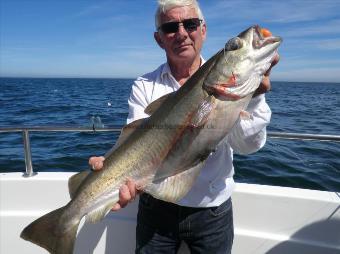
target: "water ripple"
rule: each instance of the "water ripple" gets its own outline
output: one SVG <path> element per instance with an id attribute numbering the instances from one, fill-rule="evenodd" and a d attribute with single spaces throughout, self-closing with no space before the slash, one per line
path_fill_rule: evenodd
<path id="1" fill-rule="evenodd" d="M 127 101 L 133 80 L 121 79 L 12 79 L 0 78 L 0 126 L 59 126 L 78 126 L 91 127 L 94 123 L 103 126 L 117 126 L 122 125 L 126 122 L 128 108 Z M 255 154 L 244 156 L 235 155 L 235 179 L 242 182 L 340 191 L 340 143 L 307 141 L 293 141 L 274 139 L 268 139 L 267 143 L 263 149 Z M 340 84 L 316 83 L 272 82 L 272 91 L 265 95 L 273 113 L 268 130 L 273 131 L 340 135 Z M 33 164 L 34 169 L 38 171 L 68 171 L 81 170 L 88 167 L 88 157 L 95 155 L 102 155 L 111 148 L 117 138 L 117 133 L 36 133 L 31 133 L 31 140 Z M 0 171 L 24 171 L 24 159 L 21 133 L 0 133 Z"/>

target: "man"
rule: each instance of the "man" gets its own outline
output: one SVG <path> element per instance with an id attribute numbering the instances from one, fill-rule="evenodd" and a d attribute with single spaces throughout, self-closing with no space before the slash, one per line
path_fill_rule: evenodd
<path id="1" fill-rule="evenodd" d="M 237 125 L 224 141 L 220 143 L 215 152 L 208 158 L 206 163 L 194 185 L 187 195 L 176 204 L 169 203 L 156 199 L 145 193 L 141 194 L 137 221 L 136 244 L 136 253 L 176 253 L 182 240 L 186 242 L 192 253 L 231 253 L 233 238 L 233 222 L 231 198 L 234 183 L 233 178 L 234 169 L 232 163 L 233 151 L 243 154 L 254 152 L 261 148 L 264 144 L 266 139 L 266 125 L 270 122 L 271 111 L 266 103 L 263 93 L 270 89 L 269 73 L 267 73 L 249 105 L 247 110 L 251 115 L 250 119 L 238 121 Z M 166 94 L 178 90 L 204 62 L 200 54 L 203 43 L 206 38 L 206 32 L 207 28 L 203 16 L 196 0 L 161 0 L 156 13 L 156 30 L 154 37 L 157 43 L 166 53 L 167 62 L 159 67 L 154 71 L 139 78 L 134 82 L 129 100 L 129 110 L 128 123 L 147 116 L 143 111 L 151 102 Z M 112 210 L 117 210 L 127 205 L 128 202 L 134 199 L 137 193 L 137 189 L 133 181 L 129 181 L 120 190 L 120 200 Z M 100 169 L 103 164 L 104 157 L 91 157 L 89 162 L 93 169 Z M 273 61 L 272 66 L 278 62 L 278 57 Z"/>

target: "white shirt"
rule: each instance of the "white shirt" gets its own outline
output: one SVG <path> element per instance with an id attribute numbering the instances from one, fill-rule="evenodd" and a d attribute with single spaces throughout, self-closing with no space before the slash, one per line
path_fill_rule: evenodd
<path id="1" fill-rule="evenodd" d="M 229 134 L 218 146 L 215 152 L 210 155 L 200 173 L 193 186 L 186 196 L 177 202 L 180 205 L 194 207 L 208 207 L 217 206 L 224 202 L 231 196 L 234 186 L 234 182 L 233 177 L 234 173 L 233 160 L 233 151 L 239 154 L 248 154 L 259 150 L 266 143 L 266 127 L 270 121 L 271 111 L 265 100 L 265 95 L 259 95 L 252 99 L 249 104 L 247 110 L 251 115 L 250 119 L 240 120 Z M 129 113 L 127 123 L 149 116 L 143 111 L 150 103 L 164 95 L 176 91 L 181 87 L 172 75 L 169 65 L 166 63 L 160 66 L 154 71 L 137 78 L 133 85 L 130 97 L 128 101 L 129 107 Z"/>

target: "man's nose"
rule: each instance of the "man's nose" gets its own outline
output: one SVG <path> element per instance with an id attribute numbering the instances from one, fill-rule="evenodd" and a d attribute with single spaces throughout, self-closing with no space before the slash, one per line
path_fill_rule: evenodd
<path id="1" fill-rule="evenodd" d="M 188 34 L 188 33 L 185 28 L 183 24 L 184 23 L 179 23 L 178 31 L 177 34 L 181 36 L 187 36 Z"/>

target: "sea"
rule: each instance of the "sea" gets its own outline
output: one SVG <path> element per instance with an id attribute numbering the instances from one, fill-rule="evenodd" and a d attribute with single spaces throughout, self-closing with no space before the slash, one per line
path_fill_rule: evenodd
<path id="1" fill-rule="evenodd" d="M 96 79 L 74 78 L 0 78 L 0 128 L 9 127 L 34 127 L 38 126 L 69 127 L 112 127 L 124 125 L 128 114 L 128 106 L 127 102 L 133 81 L 132 79 Z M 291 140 L 268 138 L 265 146 L 259 151 L 250 155 L 234 155 L 235 181 L 241 182 L 280 186 L 284 186 L 340 192 L 340 142 Z M 266 94 L 266 99 L 272 111 L 272 118 L 267 130 L 273 132 L 290 132 L 306 134 L 321 134 L 340 135 L 340 83 L 272 82 L 272 90 Z M 112 132 L 29 132 L 34 171 L 41 172 L 64 171 L 80 171 L 88 168 L 88 158 L 95 155 L 99 156 L 105 154 L 114 144 L 119 134 Z M 0 132 L 0 173 L 9 172 L 23 172 L 25 168 L 22 132 Z"/>

